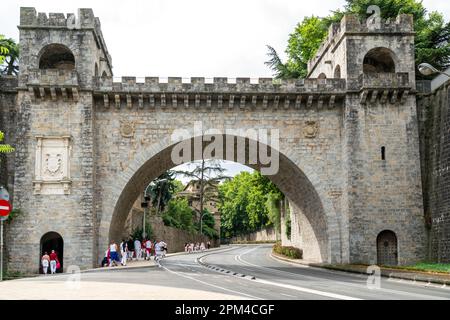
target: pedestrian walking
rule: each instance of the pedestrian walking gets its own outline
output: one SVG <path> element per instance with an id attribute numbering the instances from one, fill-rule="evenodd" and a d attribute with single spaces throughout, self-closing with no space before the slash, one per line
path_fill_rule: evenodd
<path id="1" fill-rule="evenodd" d="M 56 254 L 55 250 L 52 250 L 49 256 L 50 260 L 50 268 L 51 274 L 55 274 L 56 272 L 58 260 L 57 254 Z"/>
<path id="2" fill-rule="evenodd" d="M 136 259 L 139 260 L 141 257 L 141 244 L 140 240 L 136 238 L 134 241 L 134 247 Z"/>
<path id="3" fill-rule="evenodd" d="M 152 246 L 152 241 L 149 239 L 148 238 L 145 242 L 145 260 L 150 260 L 151 256 L 151 252 L 153 245 Z"/>
<path id="4" fill-rule="evenodd" d="M 167 247 L 167 244 L 163 241 L 162 240 L 160 241 L 157 240 L 157 242 L 155 246 L 155 251 L 156 257 L 155 255 L 155 260 L 158 264 L 161 268 L 160 261 L 164 256 L 164 248 Z"/>
<path id="5" fill-rule="evenodd" d="M 124 266 L 126 266 L 127 262 L 128 248 L 127 242 L 123 239 L 120 245 L 121 255 L 121 264 Z"/>
<path id="6" fill-rule="evenodd" d="M 207 243 L 207 249 L 209 250 L 211 246 L 211 242 L 209 240 Z"/>
<path id="7" fill-rule="evenodd" d="M 133 260 L 134 250 L 134 242 L 132 238 L 130 236 L 127 242 L 128 253 L 128 257 L 131 262 Z"/>
<path id="8" fill-rule="evenodd" d="M 42 270 L 43 270 L 44 275 L 47 275 L 49 264 L 50 266 L 50 257 L 47 252 L 45 252 L 41 259 Z"/>
<path id="9" fill-rule="evenodd" d="M 206 249 L 205 244 L 204 242 L 201 242 L 200 247 L 200 251 L 202 252 Z"/>
<path id="10" fill-rule="evenodd" d="M 118 249 L 117 245 L 114 240 L 112 240 L 109 248 L 110 254 L 110 261 L 109 266 L 112 267 L 114 263 L 115 267 L 119 261 L 120 263 L 120 260 L 118 254 Z"/>

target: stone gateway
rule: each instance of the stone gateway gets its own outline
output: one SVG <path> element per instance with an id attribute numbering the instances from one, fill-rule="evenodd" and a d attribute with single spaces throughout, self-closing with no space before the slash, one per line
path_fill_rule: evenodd
<path id="1" fill-rule="evenodd" d="M 12 192 L 14 206 L 22 211 L 8 227 L 8 269 L 37 272 L 42 248 L 50 240 L 64 247 L 64 269 L 74 264 L 84 268 L 97 267 L 110 240 L 120 241 L 128 213 L 141 192 L 148 183 L 173 166 L 171 154 L 175 145 L 170 138 L 175 129 L 186 128 L 192 135 L 185 140 L 189 143 L 199 137 L 192 130 L 196 121 L 201 121 L 204 129 L 226 128 L 279 130 L 279 146 L 258 140 L 279 155 L 279 170 L 269 177 L 288 198 L 292 228 L 291 244 L 304 250 L 304 259 L 331 263 L 410 264 L 426 258 L 427 250 L 423 204 L 415 82 L 413 21 L 410 15 L 400 15 L 395 21 L 383 21 L 376 29 L 352 16 L 345 16 L 340 24 L 333 25 L 316 58 L 309 63 L 308 78 L 283 81 L 264 79 L 191 78 L 189 82 L 179 78 L 161 79 L 149 76 L 141 81 L 133 77 L 124 77 L 118 82 L 113 80 L 112 61 L 102 34 L 100 22 L 91 9 L 79 9 L 78 14 L 37 13 L 34 8 L 20 8 L 20 73 L 18 78 L 1 78 L 1 126 L 17 151 L 7 157 L 6 167 L 10 175 L 2 179 Z M 261 170 L 263 163 L 252 163 L 246 158 L 244 163 Z M 224 138 L 234 140 L 242 137 L 224 133 Z M 247 144 L 255 143 L 249 138 L 244 138 Z"/>

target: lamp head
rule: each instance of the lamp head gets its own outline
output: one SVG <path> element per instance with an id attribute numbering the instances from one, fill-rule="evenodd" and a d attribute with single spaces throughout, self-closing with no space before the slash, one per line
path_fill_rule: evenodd
<path id="1" fill-rule="evenodd" d="M 419 71 L 422 75 L 429 76 L 435 74 L 440 72 L 436 69 L 436 68 L 431 65 L 427 63 L 423 63 L 418 66 Z"/>

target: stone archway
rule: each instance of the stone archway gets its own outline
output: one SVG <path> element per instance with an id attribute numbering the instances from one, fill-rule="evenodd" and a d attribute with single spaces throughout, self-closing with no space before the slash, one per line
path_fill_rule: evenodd
<path id="1" fill-rule="evenodd" d="M 331 200 L 327 197 L 325 187 L 313 170 L 305 166 L 301 170 L 300 163 L 296 162 L 291 152 L 281 153 L 261 143 L 271 151 L 279 154 L 279 169 L 277 173 L 268 177 L 282 191 L 295 207 L 295 212 L 307 220 L 311 230 L 309 239 L 314 242 L 304 248 L 304 256 L 318 261 L 329 262 L 338 262 L 342 261 L 341 252 L 341 234 L 340 225 Z M 102 249 L 111 240 L 119 239 L 127 216 L 133 204 L 146 185 L 165 171 L 176 166 L 171 159 L 171 154 L 175 144 L 166 139 L 140 152 L 124 171 L 113 177 L 112 183 L 114 184 L 113 192 L 106 195 L 99 232 L 99 252 L 103 253 Z M 257 170 L 261 170 L 264 166 L 260 164 L 241 163 Z M 248 150 L 249 144 L 257 142 L 246 138 L 246 145 Z M 237 136 L 223 135 L 224 139 L 235 138 Z M 199 160 L 195 156 L 192 160 Z M 188 140 L 193 141 L 196 137 Z"/>
<path id="2" fill-rule="evenodd" d="M 57 271 L 58 273 L 62 272 L 63 268 L 64 256 L 64 241 L 62 237 L 59 233 L 51 231 L 53 232 L 48 232 L 41 237 L 40 244 L 40 254 L 39 258 L 41 258 L 46 251 L 49 255 L 53 249 L 56 253 L 61 266 Z M 39 259 L 39 272 L 41 273 L 41 265 Z"/>
<path id="3" fill-rule="evenodd" d="M 398 242 L 396 234 L 392 231 L 388 230 L 384 230 L 378 234 L 377 239 L 377 265 L 398 265 Z"/>

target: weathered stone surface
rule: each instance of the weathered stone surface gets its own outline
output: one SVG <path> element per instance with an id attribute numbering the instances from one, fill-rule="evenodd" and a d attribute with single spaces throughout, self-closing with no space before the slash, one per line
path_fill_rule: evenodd
<path id="1" fill-rule="evenodd" d="M 377 263 L 377 235 L 384 230 L 392 230 L 398 237 L 398 262 L 404 264 L 424 259 L 426 251 L 420 171 L 419 142 L 414 85 L 414 61 L 412 23 L 406 15 L 379 30 L 368 29 L 353 17 L 346 17 L 320 52 L 320 57 L 310 63 L 311 72 L 308 79 L 282 81 L 216 78 L 210 84 L 203 78 L 193 78 L 186 84 L 179 78 L 170 78 L 165 82 L 150 76 L 142 84 L 131 76 L 114 83 L 112 76 L 111 60 L 102 36 L 99 22 L 90 9 L 81 9 L 77 18 L 58 14 L 38 15 L 33 8 L 22 8 L 20 29 L 21 71 L 18 84 L 0 88 L 1 118 L 9 141 L 17 146 L 17 151 L 8 161 L 8 170 L 15 173 L 7 182 L 14 190 L 14 206 L 24 211 L 8 228 L 9 269 L 37 271 L 41 236 L 50 231 L 58 232 L 64 239 L 64 266 L 78 265 L 84 268 L 97 265 L 109 240 L 120 238 L 131 208 L 146 184 L 174 165 L 171 154 L 175 144 L 170 138 L 175 129 L 186 129 L 188 142 L 195 140 L 194 123 L 201 120 L 204 129 L 257 129 L 278 130 L 280 134 L 279 146 L 274 147 L 280 154 L 279 171 L 270 177 L 289 199 L 292 225 L 291 243 L 303 249 L 305 259 L 333 262 Z M 33 187 L 37 136 L 70 136 L 70 192 L 66 194 L 34 194 Z M 362 74 L 365 54 L 378 46 L 386 48 L 395 54 L 395 73 Z M 65 60 L 59 67 L 75 69 L 40 70 L 40 56 L 55 44 L 70 51 Z M 334 67 L 340 66 L 338 79 L 315 79 L 322 72 L 329 78 L 334 77 Z M 242 162 L 256 169 L 264 168 L 261 162 L 251 163 L 247 157 Z M 223 138 L 234 139 L 240 134 L 223 132 Z M 385 159 L 381 158 L 381 147 L 385 147 Z"/>
<path id="2" fill-rule="evenodd" d="M 449 84 L 448 82 L 434 92 L 426 90 L 419 95 L 417 108 L 419 116 L 420 140 L 420 144 L 422 167 L 422 179 L 424 188 L 424 205 L 429 245 L 428 260 L 442 263 L 446 263 L 450 262 L 450 150 L 450 95 Z M 428 88 L 426 84 L 421 85 L 421 87 Z"/>

